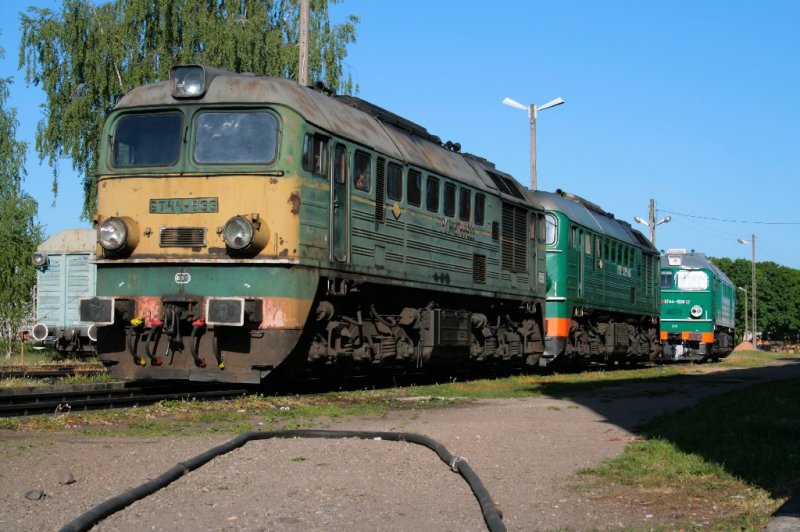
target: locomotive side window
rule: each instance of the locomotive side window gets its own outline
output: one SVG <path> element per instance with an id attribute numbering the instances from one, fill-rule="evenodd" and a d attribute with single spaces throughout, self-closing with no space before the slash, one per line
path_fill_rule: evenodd
<path id="1" fill-rule="evenodd" d="M 673 288 L 673 272 L 668 270 L 662 270 L 660 278 L 660 288 L 665 289 L 669 289 Z"/>
<path id="2" fill-rule="evenodd" d="M 117 123 L 113 136 L 113 166 L 119 168 L 126 168 L 144 166 L 170 166 L 176 163 L 180 154 L 182 121 L 181 116 L 177 113 L 164 113 L 162 114 L 134 115 L 125 116 Z"/>
<path id="3" fill-rule="evenodd" d="M 459 207 L 459 220 L 469 222 L 471 218 L 471 191 L 462 187 L 460 190 Z"/>
<path id="4" fill-rule="evenodd" d="M 389 163 L 387 173 L 387 189 L 386 187 L 387 198 L 393 200 L 402 201 L 402 170 L 400 166 L 394 163 Z"/>
<path id="5" fill-rule="evenodd" d="M 413 170 L 409 170 L 407 176 L 407 188 L 408 204 L 418 207 L 421 205 L 422 177 L 420 172 Z"/>
<path id="6" fill-rule="evenodd" d="M 277 156 L 278 122 L 272 114 L 266 112 L 236 111 L 216 112 L 201 112 L 196 119 L 196 136 L 194 150 L 195 162 L 212 164 L 225 163 L 262 164 L 272 162 Z M 324 166 L 324 160 L 319 163 Z"/>
<path id="7" fill-rule="evenodd" d="M 474 224 L 478 226 L 482 226 L 485 221 L 485 196 L 482 194 L 476 194 L 475 198 L 474 215 Z"/>
<path id="8" fill-rule="evenodd" d="M 554 245 L 557 240 L 557 221 L 554 215 L 550 213 L 545 214 L 546 226 L 546 232 L 545 243 L 548 245 Z"/>
<path id="9" fill-rule="evenodd" d="M 334 154 L 334 160 L 333 177 L 336 183 L 346 183 L 346 148 L 340 144 L 336 146 Z"/>
<path id="10" fill-rule="evenodd" d="M 439 179 L 429 175 L 427 179 L 426 198 L 426 209 L 432 212 L 438 212 L 439 208 Z"/>
<path id="11" fill-rule="evenodd" d="M 444 215 L 452 218 L 455 214 L 456 206 L 456 186 L 452 183 L 446 182 L 444 192 Z"/>
<path id="12" fill-rule="evenodd" d="M 370 190 L 371 176 L 371 158 L 369 154 L 359 151 L 355 151 L 355 164 L 354 185 L 358 190 L 368 191 Z"/>
<path id="13" fill-rule="evenodd" d="M 591 239 L 591 235 L 587 233 L 587 234 L 584 235 L 584 253 L 587 255 L 591 255 L 592 249 Z"/>
<path id="14" fill-rule="evenodd" d="M 304 141 L 302 160 L 303 168 L 308 171 L 319 177 L 327 177 L 327 137 L 317 134 L 312 135 L 306 134 Z"/>

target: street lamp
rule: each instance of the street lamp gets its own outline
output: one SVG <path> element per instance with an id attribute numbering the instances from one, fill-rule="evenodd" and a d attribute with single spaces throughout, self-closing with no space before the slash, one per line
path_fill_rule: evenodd
<path id="1" fill-rule="evenodd" d="M 751 244 L 752 253 L 751 282 L 751 295 L 752 327 L 753 335 L 751 336 L 757 347 L 757 298 L 756 273 L 756 235 L 753 233 L 751 240 L 737 239 L 740 244 Z"/>
<path id="2" fill-rule="evenodd" d="M 745 302 L 745 310 L 744 314 L 745 318 L 745 324 L 743 336 L 742 341 L 746 341 L 746 337 L 748 330 L 748 291 L 746 287 L 736 287 L 740 290 L 744 291 L 745 295 L 744 304 Z"/>
<path id="3" fill-rule="evenodd" d="M 527 106 L 506 96 L 501 103 L 518 109 L 527 111 L 530 121 L 530 166 L 531 190 L 537 190 L 536 153 L 536 119 L 538 111 L 540 111 L 566 103 L 563 98 L 559 97 L 544 104 L 538 107 L 532 104 Z"/>
<path id="4" fill-rule="evenodd" d="M 660 220 L 656 221 L 655 208 L 655 200 L 650 198 L 649 218 L 649 222 L 640 217 L 636 216 L 634 217 L 634 221 L 641 224 L 649 226 L 650 230 L 650 241 L 654 246 L 656 241 L 655 234 L 655 230 L 656 226 L 670 222 L 672 217 L 666 216 Z"/>

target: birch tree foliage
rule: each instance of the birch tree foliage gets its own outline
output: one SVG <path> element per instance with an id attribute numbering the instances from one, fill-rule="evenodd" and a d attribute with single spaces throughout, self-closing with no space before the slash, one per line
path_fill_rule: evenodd
<path id="1" fill-rule="evenodd" d="M 18 330 L 32 315 L 32 289 L 37 275 L 30 258 L 41 240 L 41 230 L 36 222 L 37 204 L 33 198 L 22 190 L 21 184 L 25 174 L 24 167 L 27 144 L 16 139 L 16 130 L 18 123 L 15 109 L 6 107 L 11 79 L 0 79 L 0 221 L 0 298 L 0 350 L 10 357 Z M 0 48 L 0 58 L 4 54 Z"/>
<path id="2" fill-rule="evenodd" d="M 139 85 L 167 79 L 171 66 L 196 63 L 237 71 L 298 79 L 299 0 L 116 0 L 100 3 L 90 0 L 64 0 L 60 12 L 31 6 L 21 17 L 20 67 L 25 69 L 27 83 L 42 87 L 46 95 L 42 118 L 37 127 L 36 148 L 39 157 L 53 168 L 53 197 L 58 193 L 57 159 L 70 158 L 74 170 L 83 176 L 84 200 L 83 215 L 87 220 L 95 213 L 97 156 L 104 117 L 122 95 Z M 348 44 L 355 42 L 358 17 L 350 15 L 341 24 L 331 25 L 328 12 L 329 0 L 311 0 L 309 36 L 309 79 L 322 81 L 337 92 L 350 93 L 357 89 L 344 65 Z"/>

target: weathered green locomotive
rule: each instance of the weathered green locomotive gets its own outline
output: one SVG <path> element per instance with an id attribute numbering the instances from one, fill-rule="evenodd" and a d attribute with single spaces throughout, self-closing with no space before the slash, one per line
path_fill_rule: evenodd
<path id="1" fill-rule="evenodd" d="M 544 214 L 527 191 L 485 159 L 460 152 L 460 146 L 429 134 L 425 129 L 362 100 L 302 86 L 291 80 L 253 76 L 191 65 L 173 68 L 170 80 L 135 89 L 121 99 L 107 119 L 99 161 L 97 295 L 81 302 L 81 319 L 98 323 L 98 356 L 115 376 L 124 378 L 258 382 L 283 364 L 311 369 L 391 367 L 412 368 L 434 363 L 460 368 L 480 362 L 536 365 L 544 349 L 545 254 Z"/>
<path id="2" fill-rule="evenodd" d="M 696 361 L 715 360 L 727 356 L 734 348 L 735 305 L 736 289 L 726 275 L 703 254 L 683 249 L 671 249 L 661 256 L 661 340 L 665 358 L 672 360 L 692 360 Z"/>
<path id="3" fill-rule="evenodd" d="M 597 205 L 578 196 L 558 190 L 554 193 L 536 191 L 536 199 L 545 207 L 548 287 L 546 309 L 546 349 L 539 365 L 544 366 L 560 360 L 569 364 L 585 365 L 589 361 L 622 364 L 655 359 L 660 351 L 658 331 L 659 302 L 658 281 L 658 252 L 646 238 L 629 224 L 615 218 Z"/>

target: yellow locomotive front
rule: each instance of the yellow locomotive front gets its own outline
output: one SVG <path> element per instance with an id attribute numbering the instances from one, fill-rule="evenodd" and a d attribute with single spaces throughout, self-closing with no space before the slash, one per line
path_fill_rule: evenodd
<path id="1" fill-rule="evenodd" d="M 81 301 L 81 320 L 98 322 L 98 356 L 116 377 L 131 379 L 182 379 L 217 381 L 258 382 L 280 364 L 296 346 L 311 308 L 319 281 L 317 270 L 301 263 L 300 256 L 315 258 L 328 243 L 301 242 L 301 190 L 305 185 L 300 174 L 303 119 L 291 106 L 293 90 L 305 90 L 293 82 L 240 75 L 193 66 L 174 67 L 169 81 L 136 89 L 122 99 L 107 120 L 101 154 L 96 225 L 98 238 L 97 296 Z"/>

